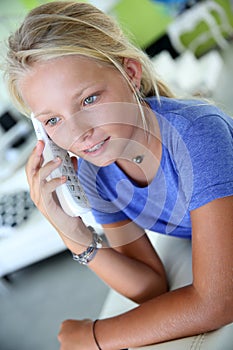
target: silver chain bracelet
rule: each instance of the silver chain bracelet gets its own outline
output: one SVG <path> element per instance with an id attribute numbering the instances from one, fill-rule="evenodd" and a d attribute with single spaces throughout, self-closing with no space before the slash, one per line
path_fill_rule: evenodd
<path id="1" fill-rule="evenodd" d="M 92 242 L 83 253 L 79 254 L 72 253 L 73 259 L 83 265 L 87 265 L 90 261 L 92 261 L 96 254 L 99 248 L 102 248 L 102 240 L 100 236 L 95 232 L 93 232 L 93 240 Z"/>

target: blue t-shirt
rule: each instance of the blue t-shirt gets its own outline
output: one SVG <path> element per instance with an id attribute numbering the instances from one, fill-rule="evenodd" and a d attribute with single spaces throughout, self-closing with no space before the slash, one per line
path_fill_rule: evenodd
<path id="1" fill-rule="evenodd" d="M 191 238 L 191 228 L 190 211 L 195 209 L 215 199 L 233 195 L 233 119 L 226 115 L 215 106 L 201 101 L 178 100 L 169 98 L 161 97 L 160 102 L 155 98 L 150 98 L 146 100 L 156 115 L 160 128 L 162 144 L 162 155 L 159 168 L 152 182 L 146 187 L 138 186 L 114 163 L 104 167 L 98 167 L 82 159 L 79 160 L 79 177 L 91 204 L 94 217 L 98 223 L 102 224 L 131 219 L 141 227 L 164 234 L 187 238 Z"/>

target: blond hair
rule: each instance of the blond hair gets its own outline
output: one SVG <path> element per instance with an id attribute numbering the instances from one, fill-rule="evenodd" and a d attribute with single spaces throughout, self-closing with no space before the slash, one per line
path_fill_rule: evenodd
<path id="1" fill-rule="evenodd" d="M 140 49 L 134 46 L 124 34 L 115 20 L 95 7 L 86 3 L 57 1 L 45 4 L 34 9 L 27 15 L 22 24 L 16 32 L 8 38 L 8 48 L 5 71 L 10 94 L 15 105 L 24 114 L 28 115 L 30 112 L 25 104 L 18 88 L 18 81 L 23 74 L 27 73 L 35 62 L 40 62 L 67 55 L 81 55 L 99 60 L 115 66 L 124 76 L 130 83 L 123 67 L 123 58 L 133 58 L 140 62 L 142 66 L 142 75 L 140 93 L 140 98 L 148 97 L 153 95 L 172 97 L 173 95 L 163 82 L 156 78 L 153 65 L 148 56 Z"/>

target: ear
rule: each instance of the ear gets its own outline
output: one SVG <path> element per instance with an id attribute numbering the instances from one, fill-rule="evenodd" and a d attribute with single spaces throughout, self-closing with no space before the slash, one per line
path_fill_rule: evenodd
<path id="1" fill-rule="evenodd" d="M 132 58 L 124 58 L 123 63 L 123 67 L 133 85 L 140 90 L 142 71 L 142 67 L 140 62 Z"/>

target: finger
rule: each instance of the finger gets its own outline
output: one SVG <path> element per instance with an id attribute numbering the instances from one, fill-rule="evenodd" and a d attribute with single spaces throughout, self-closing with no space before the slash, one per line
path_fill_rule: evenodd
<path id="1" fill-rule="evenodd" d="M 39 171 L 40 181 L 45 181 L 51 174 L 54 171 L 61 165 L 62 161 L 61 159 L 57 157 L 51 161 L 50 161 L 43 166 L 44 167 L 41 167 Z M 61 175 L 63 174 L 59 175 L 59 171 L 51 176 L 51 178 L 60 178 L 63 176 Z"/>
<path id="2" fill-rule="evenodd" d="M 30 188 L 32 187 L 33 179 L 33 178 L 43 164 L 43 159 L 42 150 L 44 146 L 45 145 L 41 144 L 37 145 L 32 152 L 29 158 L 25 167 L 25 170 L 28 183 Z"/>
<path id="3" fill-rule="evenodd" d="M 60 158 L 57 158 L 52 161 L 49 162 L 39 170 L 38 174 L 34 178 L 35 182 L 34 183 L 34 188 L 40 188 L 40 197 L 43 198 L 43 202 L 46 208 L 45 202 L 46 204 L 48 200 L 51 204 L 51 196 L 55 191 L 58 187 L 65 183 L 67 180 L 66 176 L 59 176 L 59 172 L 57 178 L 55 173 L 51 177 L 51 175 L 53 171 L 57 169 L 61 164 L 61 162 L 62 162 Z M 58 204 L 57 198 L 54 203 Z M 56 197 L 52 196 L 53 198 L 53 202 Z"/>
<path id="4" fill-rule="evenodd" d="M 36 146 L 33 150 L 28 160 L 26 167 L 26 173 L 28 180 L 36 173 L 41 166 L 43 162 L 43 158 L 44 142 L 42 141 L 38 141 Z"/>
<path id="5" fill-rule="evenodd" d="M 65 219 L 66 219 L 66 215 L 62 209 L 58 200 L 55 190 L 66 181 L 66 178 L 56 178 L 49 181 L 38 182 L 38 177 L 36 177 L 30 193 L 32 199 L 35 204 L 43 214 L 52 224 L 56 223 L 56 226 L 61 228 Z"/>
<path id="6" fill-rule="evenodd" d="M 57 188 L 58 187 L 66 182 L 66 180 L 67 180 L 65 176 L 61 176 L 63 177 L 55 178 L 54 178 L 50 180 L 46 181 L 45 186 L 44 184 L 43 190 L 44 192 L 50 194 L 54 192 Z M 56 201 L 57 203 L 57 200 Z"/>

